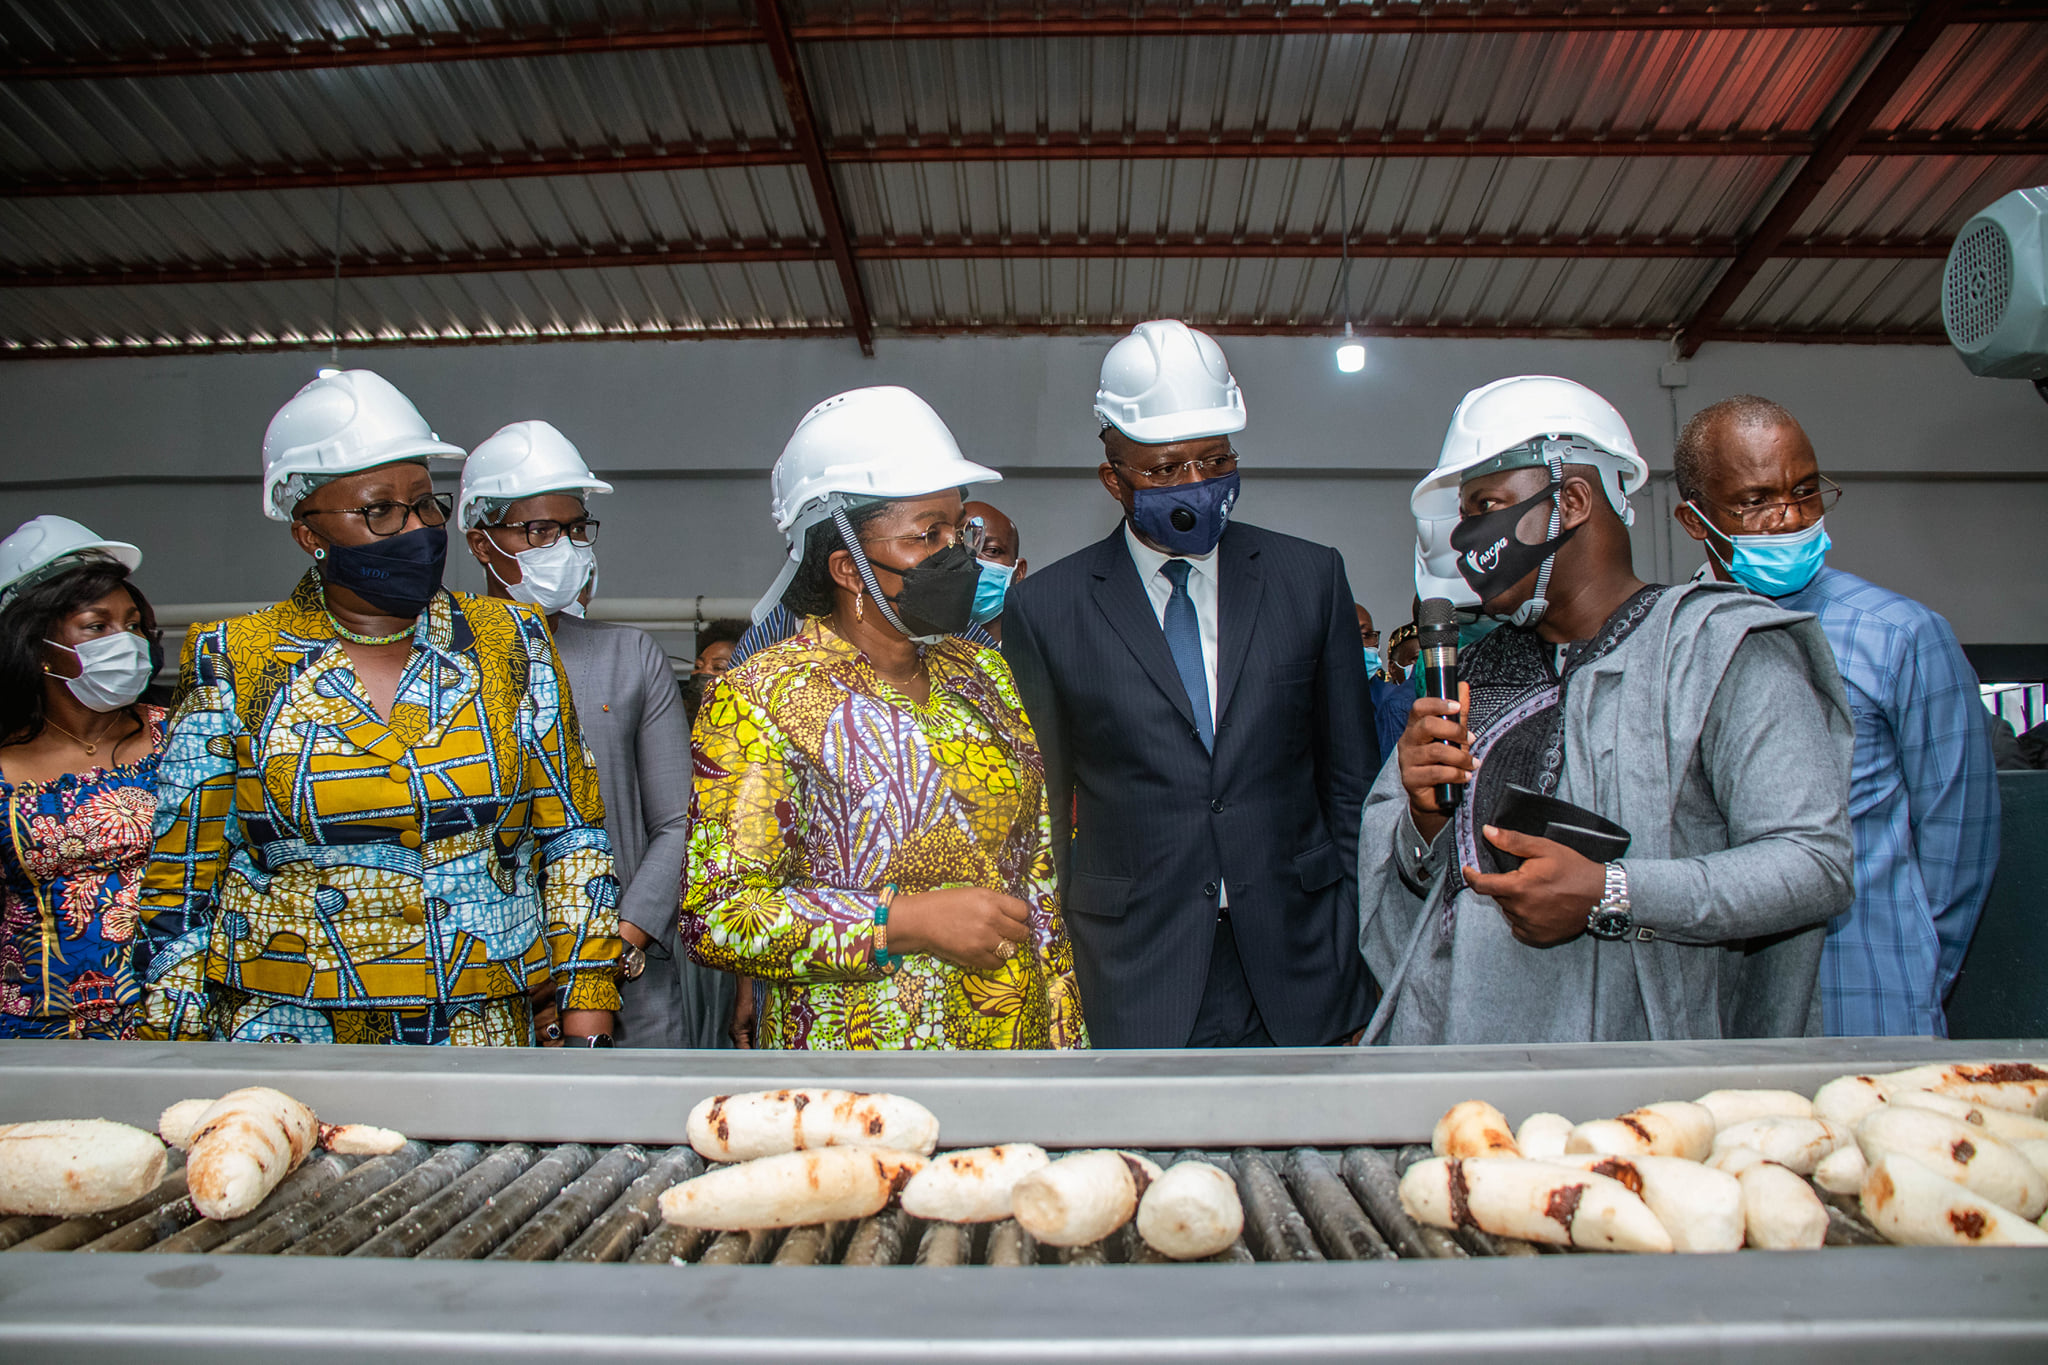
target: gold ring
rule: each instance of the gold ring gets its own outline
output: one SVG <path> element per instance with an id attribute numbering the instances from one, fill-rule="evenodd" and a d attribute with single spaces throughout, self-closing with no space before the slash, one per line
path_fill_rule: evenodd
<path id="1" fill-rule="evenodd" d="M 995 953 L 999 960 L 1007 962 L 1013 958 L 1017 950 L 1017 944 L 1013 941 L 1006 939 L 1001 939 Z"/>

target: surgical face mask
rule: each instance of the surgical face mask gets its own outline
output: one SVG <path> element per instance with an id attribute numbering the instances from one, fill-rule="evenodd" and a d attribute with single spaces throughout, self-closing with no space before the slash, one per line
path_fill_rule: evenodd
<path id="1" fill-rule="evenodd" d="M 1688 505 L 1700 516 L 1714 536 L 1729 543 L 1731 551 L 1722 561 L 1732 577 L 1757 594 L 1775 598 L 1797 593 L 1809 585 L 1823 566 L 1831 541 L 1824 529 L 1824 516 L 1805 529 L 1789 533 L 1729 536 L 1714 528 L 1697 506 L 1689 501 Z M 1709 553 L 1715 553 L 1711 539 L 1708 543 Z"/>
<path id="2" fill-rule="evenodd" d="M 972 623 L 978 625 L 985 624 L 1002 616 L 1007 593 L 1014 576 L 1014 567 L 982 559 L 978 564 L 979 577 L 976 588 L 971 616 Z"/>
<path id="3" fill-rule="evenodd" d="M 912 639 L 924 642 L 963 631 L 972 619 L 980 581 L 979 561 L 962 545 L 956 543 L 931 555 L 918 564 L 900 572 L 902 587 L 889 601 L 901 627 Z"/>
<path id="4" fill-rule="evenodd" d="M 80 664 L 80 676 L 63 680 L 74 697 L 83 705 L 99 714 L 117 711 L 133 703 L 147 687 L 156 668 L 150 642 L 134 632 L 124 631 L 71 647 L 45 638 L 45 643 L 74 654 Z"/>
<path id="5" fill-rule="evenodd" d="M 517 583 L 506 582 L 486 560 L 486 568 L 516 599 L 533 605 L 550 615 L 569 610 L 580 616 L 582 612 L 577 600 L 585 587 L 593 584 L 596 571 L 596 557 L 591 546 L 574 544 L 565 534 L 550 545 L 524 550 L 513 557 L 520 567 L 521 577 Z"/>
<path id="6" fill-rule="evenodd" d="M 1380 649 L 1376 647 L 1363 647 L 1364 664 L 1369 675 L 1377 672 L 1383 667 Z"/>
<path id="7" fill-rule="evenodd" d="M 1238 472 L 1193 483 L 1158 487 L 1133 487 L 1130 505 L 1130 519 L 1137 532 L 1152 545 L 1175 556 L 1205 556 L 1215 550 L 1225 529 L 1241 487 Z"/>
<path id="8" fill-rule="evenodd" d="M 420 528 L 363 545 L 329 544 L 319 566 L 323 580 L 330 586 L 348 589 L 373 607 L 403 620 L 418 617 L 442 586 L 447 549 L 446 525 Z"/>
<path id="9" fill-rule="evenodd" d="M 1556 534 L 1556 495 L 1562 484 L 1554 474 L 1547 488 L 1521 503 L 1460 520 L 1450 534 L 1450 544 L 1458 552 L 1457 569 L 1479 597 L 1482 608 L 1540 569 L 1575 532 L 1576 526 Z M 1515 532 L 1528 512 L 1547 502 L 1553 504 L 1553 538 L 1534 545 L 1521 541 Z M 1535 600 L 1542 599 L 1544 585 L 1539 582 Z"/>

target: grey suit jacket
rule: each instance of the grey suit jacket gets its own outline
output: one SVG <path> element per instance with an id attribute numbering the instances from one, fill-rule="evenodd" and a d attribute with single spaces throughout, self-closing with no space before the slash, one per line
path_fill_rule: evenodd
<path id="1" fill-rule="evenodd" d="M 562 615 L 550 620 L 583 732 L 594 757 L 606 810 L 605 829 L 611 842 L 621 889 L 619 915 L 652 938 L 647 969 L 636 981 L 624 983 L 616 1037 L 620 1046 L 708 1048 L 723 1045 L 734 992 L 734 977 L 687 961 L 677 947 L 680 886 L 688 839 L 687 818 L 691 787 L 690 740 L 679 693 L 665 653 L 649 635 L 635 628 Z"/>

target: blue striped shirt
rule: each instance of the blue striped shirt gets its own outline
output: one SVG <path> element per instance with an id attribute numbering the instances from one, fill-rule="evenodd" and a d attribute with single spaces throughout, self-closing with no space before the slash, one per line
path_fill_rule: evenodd
<path id="1" fill-rule="evenodd" d="M 754 653 L 794 636 L 801 625 L 800 619 L 784 605 L 777 603 L 766 616 L 749 627 L 735 646 L 728 667 L 737 667 Z M 981 626 L 971 625 L 957 635 L 973 643 L 993 648 L 997 643 Z"/>
<path id="2" fill-rule="evenodd" d="M 1820 978 L 1826 1033 L 1836 1036 L 1947 1035 L 1943 1001 L 1957 976 L 1988 893 L 1999 856 L 1999 792 L 1977 678 L 1946 619 L 1916 601 L 1829 567 L 1802 591 L 1777 599 L 1783 607 L 1815 613 L 1831 645 L 1853 706 L 1855 741 L 1850 805 L 1855 853 L 1855 902 L 1849 911 L 1829 924 Z"/>

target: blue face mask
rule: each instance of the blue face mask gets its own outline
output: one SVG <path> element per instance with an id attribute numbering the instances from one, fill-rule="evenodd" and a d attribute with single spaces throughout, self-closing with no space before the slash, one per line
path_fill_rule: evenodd
<path id="1" fill-rule="evenodd" d="M 446 526 L 424 527 L 362 545 L 329 544 L 318 568 L 326 584 L 351 590 L 372 607 L 401 619 L 417 618 L 441 588 L 447 549 Z"/>
<path id="2" fill-rule="evenodd" d="M 1002 616 L 1007 593 L 1014 575 L 1014 567 L 982 559 L 979 563 L 979 575 L 971 616 L 972 623 L 979 626 Z"/>
<path id="3" fill-rule="evenodd" d="M 1711 539 L 1708 543 L 1709 551 L 1721 559 L 1733 579 L 1762 596 L 1777 598 L 1799 592 L 1810 584 L 1822 568 L 1831 543 L 1821 518 L 1805 529 L 1791 533 L 1729 536 L 1708 524 L 1714 535 L 1733 547 L 1725 559 L 1716 553 Z M 1688 503 L 1702 519 L 1707 520 L 1697 507 Z"/>
<path id="4" fill-rule="evenodd" d="M 1380 650 L 1376 647 L 1363 647 L 1363 654 L 1365 666 L 1369 675 L 1378 672 L 1382 666 L 1382 660 Z"/>
<path id="5" fill-rule="evenodd" d="M 1226 527 L 1239 491 L 1239 475 L 1235 472 L 1191 484 L 1133 488 L 1129 517 L 1137 532 L 1152 545 L 1175 556 L 1205 556 L 1215 549 Z"/>

